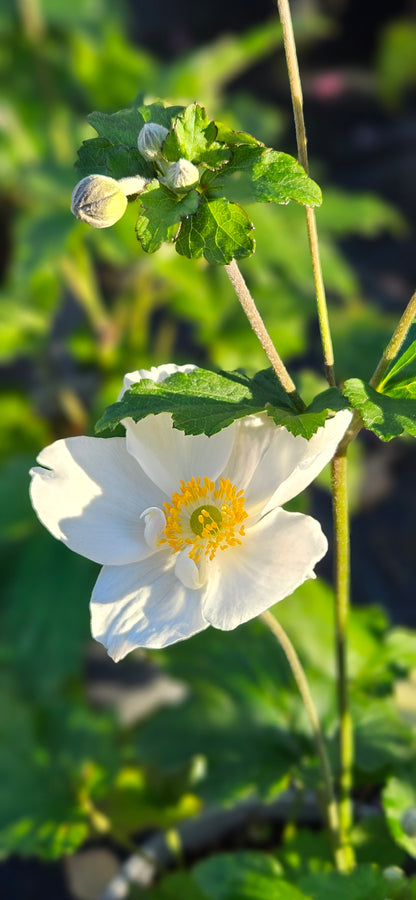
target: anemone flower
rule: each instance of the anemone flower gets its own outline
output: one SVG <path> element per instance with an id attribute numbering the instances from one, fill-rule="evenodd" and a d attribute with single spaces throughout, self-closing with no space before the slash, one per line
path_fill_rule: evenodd
<path id="1" fill-rule="evenodd" d="M 38 457 L 39 467 L 32 469 L 31 500 L 40 521 L 72 550 L 102 565 L 91 599 L 92 636 L 103 644 L 116 662 L 136 647 L 160 648 L 186 638 L 210 626 L 229 631 L 289 595 L 307 579 L 314 577 L 313 568 L 326 552 L 328 544 L 318 522 L 307 515 L 285 511 L 281 506 L 303 490 L 330 460 L 351 419 L 349 411 L 339 411 L 309 441 L 275 425 L 265 414 L 248 416 L 213 436 L 188 436 L 173 427 L 170 414 L 151 415 L 138 423 L 125 419 L 126 437 L 106 439 L 82 436 L 60 440 L 45 448 Z M 159 381 L 176 371 L 190 372 L 194 367 L 169 365 L 126 374 L 123 391 L 144 377 Z"/>

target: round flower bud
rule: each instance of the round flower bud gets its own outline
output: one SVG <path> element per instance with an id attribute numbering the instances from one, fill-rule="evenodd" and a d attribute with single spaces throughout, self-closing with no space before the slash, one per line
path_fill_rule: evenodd
<path id="1" fill-rule="evenodd" d="M 162 146 L 168 133 L 168 129 L 163 126 L 153 122 L 149 122 L 144 125 L 139 134 L 138 139 L 138 148 L 142 156 L 149 160 L 156 160 L 161 154 Z"/>
<path id="2" fill-rule="evenodd" d="M 416 837 L 416 807 L 410 807 L 402 815 L 400 824 L 403 830 L 407 836 L 414 838 Z"/>
<path id="3" fill-rule="evenodd" d="M 78 219 L 96 228 L 103 228 L 110 227 L 122 217 L 127 207 L 127 198 L 122 188 L 116 180 L 110 177 L 98 174 L 94 174 L 84 177 L 76 186 L 72 194 L 71 211 Z"/>
<path id="4" fill-rule="evenodd" d="M 383 870 L 383 875 L 386 880 L 392 885 L 399 885 L 404 882 L 406 878 L 405 874 L 403 870 L 397 866 L 389 866 Z"/>
<path id="5" fill-rule="evenodd" d="M 182 158 L 176 162 L 172 163 L 167 172 L 165 177 L 161 179 L 165 185 L 173 191 L 178 191 L 185 190 L 195 185 L 199 180 L 199 172 L 198 168 L 186 159 Z"/>

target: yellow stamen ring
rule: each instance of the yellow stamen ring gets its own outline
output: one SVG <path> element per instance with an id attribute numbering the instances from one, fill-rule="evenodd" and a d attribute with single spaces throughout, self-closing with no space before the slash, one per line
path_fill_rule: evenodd
<path id="1" fill-rule="evenodd" d="M 228 478 L 220 479 L 219 488 L 206 476 L 202 482 L 199 477 L 180 482 L 181 491 L 173 494 L 170 503 L 165 503 L 166 526 L 159 543 L 168 543 L 175 553 L 189 547 L 189 557 L 197 563 L 203 553 L 212 559 L 218 549 L 223 550 L 242 543 L 240 539 L 245 533 L 242 523 L 247 516 L 244 507 L 244 494 L 242 490 L 238 491 Z"/>

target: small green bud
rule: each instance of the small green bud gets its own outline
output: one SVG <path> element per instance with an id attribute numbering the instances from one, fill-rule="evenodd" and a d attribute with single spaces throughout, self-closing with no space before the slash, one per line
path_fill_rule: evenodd
<path id="1" fill-rule="evenodd" d="M 416 838 L 416 807 L 410 807 L 402 815 L 400 824 L 402 828 L 406 835 L 412 838 Z"/>
<path id="2" fill-rule="evenodd" d="M 165 185 L 173 191 L 178 191 L 185 190 L 193 186 L 199 182 L 199 172 L 198 168 L 186 159 L 182 158 L 170 165 L 165 177 L 160 179 Z"/>
<path id="3" fill-rule="evenodd" d="M 127 207 L 127 197 L 136 194 L 141 194 L 149 181 L 140 175 L 122 178 L 118 180 L 108 176 L 96 174 L 84 177 L 75 187 L 72 195 L 71 210 L 76 217 L 94 227 L 99 228 L 110 227 L 122 217 Z"/>
<path id="4" fill-rule="evenodd" d="M 71 211 L 78 219 L 96 228 L 103 228 L 110 227 L 122 217 L 127 207 L 127 198 L 117 180 L 107 176 L 96 174 L 84 177 L 76 186 L 72 194 Z"/>
<path id="5" fill-rule="evenodd" d="M 139 134 L 138 139 L 138 148 L 142 156 L 149 160 L 156 160 L 161 154 L 162 147 L 166 137 L 168 134 L 168 129 L 161 125 L 151 122 L 149 122 L 144 125 Z"/>
<path id="6" fill-rule="evenodd" d="M 397 866 L 389 866 L 383 870 L 383 875 L 386 880 L 392 885 L 400 885 L 404 882 L 406 878 L 405 874 L 403 870 Z"/>

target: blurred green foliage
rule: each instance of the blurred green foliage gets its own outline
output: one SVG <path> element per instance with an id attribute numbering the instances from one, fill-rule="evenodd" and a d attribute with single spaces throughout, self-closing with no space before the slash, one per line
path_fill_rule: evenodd
<path id="1" fill-rule="evenodd" d="M 197 99 L 211 114 L 277 147 L 284 123 L 284 113 L 248 95 L 247 88 L 224 97 L 230 81 L 281 45 L 280 25 L 274 20 L 239 36 L 223 37 L 166 65 L 129 41 L 126 9 L 107 0 L 73 0 L 69 5 L 46 0 L 0 1 L 1 82 L 8 92 L 0 101 L 0 157 L 1 225 L 4 256 L 0 297 L 0 359 L 3 365 L 0 532 L 3 597 L 0 617 L 1 711 L 0 851 L 52 858 L 71 852 L 92 836 L 108 834 L 124 849 L 141 827 L 167 827 L 198 811 L 203 802 L 227 803 L 253 793 L 273 798 L 295 777 L 301 795 L 316 777 L 314 753 L 305 717 L 281 652 L 258 622 L 229 634 L 210 632 L 154 656 L 166 670 L 189 685 L 189 695 L 177 709 L 159 712 L 143 726 L 122 727 L 113 714 L 93 709 L 86 699 L 84 664 L 89 638 L 87 601 L 98 569 L 51 539 L 36 522 L 27 497 L 28 471 L 39 448 L 57 437 L 92 430 L 92 423 L 117 396 L 123 372 L 174 359 L 230 369 L 244 365 L 251 374 L 266 363 L 221 269 L 181 258 L 167 245 L 154 258 L 141 252 L 134 233 L 135 203 L 111 231 L 94 231 L 74 220 L 69 209 L 71 191 L 79 177 L 73 168 L 77 146 L 94 135 L 85 118 L 93 108 L 110 113 L 141 95 L 183 103 Z M 416 663 L 414 634 L 389 630 L 383 614 L 372 607 L 353 615 L 350 665 L 357 732 L 357 779 L 363 797 L 390 776 L 385 801 L 392 835 L 405 850 L 401 804 L 391 804 L 391 789 L 400 778 L 404 797 L 403 765 L 409 757 L 413 732 L 396 703 L 395 685 Z M 394 318 L 363 301 L 359 279 L 343 253 L 340 240 L 349 235 L 401 234 L 405 226 L 397 212 L 377 198 L 366 194 L 352 196 L 324 184 L 324 203 L 318 215 L 339 376 L 368 378 L 395 324 Z M 283 358 L 303 357 L 314 331 L 314 295 L 302 208 L 252 205 L 258 252 L 241 266 Z M 279 606 L 279 613 L 311 674 L 311 684 L 333 754 L 336 742 L 334 698 L 331 592 L 316 581 Z M 249 893 L 242 864 L 228 863 L 231 875 L 243 881 L 241 897 L 342 897 L 340 882 L 328 879 L 327 893 L 315 893 L 313 878 L 293 887 L 286 845 L 280 861 L 252 862 L 262 869 L 266 893 Z M 161 886 L 151 897 L 183 896 L 209 899 L 223 863 L 212 861 L 195 876 L 177 874 L 176 894 Z M 392 34 L 381 77 L 393 96 L 406 83 L 413 61 L 391 85 L 389 56 L 404 36 Z M 364 869 L 365 894 L 351 882 L 350 898 L 385 896 L 381 874 Z M 327 24 L 312 14 L 298 20 L 299 43 L 326 33 Z M 368 855 L 371 836 L 363 824 L 355 839 Z M 292 860 L 311 837 L 297 828 Z M 270 888 L 268 872 L 278 866 L 283 878 Z M 305 367 L 298 380 L 315 384 L 319 378 Z M 221 897 L 237 900 L 226 877 Z M 317 848 L 317 859 L 326 861 L 328 848 Z"/>

